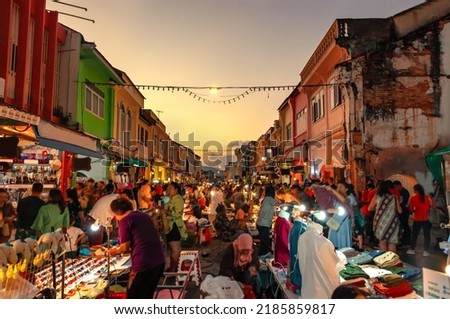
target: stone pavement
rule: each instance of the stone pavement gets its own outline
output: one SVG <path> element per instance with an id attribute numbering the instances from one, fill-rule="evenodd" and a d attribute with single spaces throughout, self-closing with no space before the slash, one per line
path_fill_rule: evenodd
<path id="1" fill-rule="evenodd" d="M 406 254 L 407 248 L 402 248 L 398 249 L 398 255 L 400 256 L 401 260 L 414 266 L 421 268 L 427 268 L 442 272 L 444 272 L 446 265 L 447 255 L 443 251 L 439 249 L 438 242 L 438 238 L 442 239 L 447 240 L 449 235 L 448 230 L 442 230 L 437 226 L 433 226 L 431 233 L 431 247 L 429 251 L 431 255 L 428 257 L 423 257 L 422 255 L 424 248 L 424 240 L 422 232 L 419 236 L 416 247 L 416 255 L 410 255 Z"/>

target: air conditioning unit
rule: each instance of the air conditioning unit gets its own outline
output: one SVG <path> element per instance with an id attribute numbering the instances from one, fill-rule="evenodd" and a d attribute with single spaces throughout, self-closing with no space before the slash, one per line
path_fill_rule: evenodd
<path id="1" fill-rule="evenodd" d="M 0 98 L 4 98 L 5 88 L 5 78 L 1 78 L 0 76 Z"/>

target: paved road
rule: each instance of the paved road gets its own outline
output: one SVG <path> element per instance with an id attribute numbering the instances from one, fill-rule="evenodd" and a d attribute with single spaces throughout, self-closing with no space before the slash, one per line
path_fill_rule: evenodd
<path id="1" fill-rule="evenodd" d="M 440 229 L 438 226 L 433 226 L 431 236 L 432 239 L 430 252 L 431 256 L 427 257 L 423 257 L 422 254 L 424 247 L 424 243 L 423 234 L 419 235 L 416 247 L 416 255 L 410 255 L 406 254 L 407 249 L 399 249 L 398 254 L 403 261 L 420 268 L 427 268 L 432 269 L 438 271 L 444 272 L 446 265 L 447 255 L 438 247 L 437 238 L 441 238 L 444 239 L 448 238 L 448 231 Z"/>

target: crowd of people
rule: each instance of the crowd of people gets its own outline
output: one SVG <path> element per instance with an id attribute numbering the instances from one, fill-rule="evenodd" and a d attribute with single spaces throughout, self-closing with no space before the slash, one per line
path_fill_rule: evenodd
<path id="1" fill-rule="evenodd" d="M 395 252 L 398 246 L 411 248 L 410 254 L 415 248 L 415 244 L 422 228 L 425 239 L 425 248 L 424 255 L 428 256 L 430 245 L 430 236 L 431 224 L 429 220 L 429 213 L 435 206 L 433 198 L 425 194 L 423 186 L 419 184 L 414 186 L 414 194 L 410 195 L 409 191 L 403 187 L 400 181 L 381 181 L 375 186 L 374 182 L 369 180 L 365 188 L 360 194 L 356 193 L 353 185 L 340 180 L 336 185 L 331 177 L 326 183 L 318 180 L 308 182 L 303 185 L 269 184 L 261 186 L 255 185 L 251 187 L 253 196 L 247 196 L 246 192 L 242 192 L 242 187 L 238 186 L 224 197 L 224 208 L 220 207 L 218 211 L 216 230 L 222 239 L 229 239 L 233 229 L 232 224 L 224 219 L 224 212 L 229 208 L 229 204 L 234 204 L 236 222 L 249 219 L 248 209 L 255 203 L 260 206 L 256 223 L 261 242 L 259 254 L 264 256 L 270 249 L 270 231 L 273 225 L 274 207 L 283 203 L 294 205 L 303 205 L 305 211 L 320 210 L 320 204 L 314 192 L 314 186 L 321 186 L 327 189 L 348 211 L 343 215 L 344 221 L 340 223 L 340 231 L 336 233 L 330 230 L 329 236 L 337 248 L 350 247 L 355 243 L 357 250 L 363 250 L 367 246 L 374 247 Z M 411 215 L 413 219 L 412 231 L 409 222 Z M 326 213 L 331 214 L 337 213 L 330 208 Z M 336 219 L 338 214 L 334 214 Z"/>
<path id="2" fill-rule="evenodd" d="M 100 244 L 106 240 L 104 234 L 93 234 L 90 226 L 105 215 L 107 220 L 102 220 L 103 225 L 116 228 L 120 244 L 109 251 L 112 256 L 131 251 L 132 267 L 128 289 L 128 298 L 151 298 L 164 271 L 177 272 L 182 242 L 188 235 L 183 216 L 187 214 L 202 219 L 204 210 L 208 210 L 215 237 L 231 244 L 224 252 L 219 274 L 227 276 L 257 289 L 255 279 L 259 270 L 259 257 L 271 253 L 276 208 L 283 203 L 291 207 L 301 207 L 301 213 L 311 217 L 311 212 L 321 210 L 321 204 L 333 197 L 335 207 L 327 207 L 328 223 L 327 236 L 337 249 L 352 246 L 361 251 L 369 247 L 395 252 L 399 244 L 409 248 L 408 254 L 414 254 L 418 237 L 422 230 L 425 240 L 425 249 L 422 256 L 429 256 L 431 224 L 429 220 L 429 212 L 434 206 L 434 200 L 426 195 L 423 186 L 419 184 L 414 186 L 414 193 L 412 197 L 399 181 L 367 182 L 366 188 L 358 195 L 352 185 L 340 180 L 336 185 L 331 177 L 328 181 L 315 180 L 291 185 L 270 183 L 249 185 L 227 182 L 221 184 L 183 185 L 173 182 L 166 184 L 154 184 L 144 180 L 136 184 L 134 188 L 119 190 L 112 180 L 108 182 L 89 180 L 85 183 L 78 182 L 64 194 L 60 189 L 51 189 L 45 202 L 42 198 L 43 185 L 39 183 L 34 184 L 29 195 L 19 200 L 16 210 L 9 201 L 7 192 L 0 188 L 0 225 L 2 229 L 2 241 L 34 237 L 66 227 L 69 238 L 66 249 L 71 257 L 78 257 L 78 249 L 83 243 L 91 245 Z M 260 245 L 256 247 L 247 227 L 250 222 L 256 224 Z M 158 230 L 151 216 L 159 210 L 163 221 L 163 228 Z M 322 198 L 318 189 L 326 190 L 326 198 Z M 162 239 L 171 253 L 165 254 Z M 409 223 L 410 215 L 414 216 L 412 230 Z M 295 216 L 288 214 L 285 219 L 293 221 Z M 345 208 L 344 214 L 339 213 L 339 205 Z"/>

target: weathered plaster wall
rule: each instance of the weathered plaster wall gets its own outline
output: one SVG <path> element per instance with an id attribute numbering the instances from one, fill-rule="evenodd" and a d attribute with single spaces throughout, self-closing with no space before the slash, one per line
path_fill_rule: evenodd
<path id="1" fill-rule="evenodd" d="M 428 29 L 413 34 L 397 42 L 386 45 L 385 50 L 369 56 L 364 71 L 364 102 L 369 111 L 367 118 L 369 122 L 392 119 L 396 109 L 419 108 L 429 115 L 439 115 L 440 98 L 441 92 L 439 80 L 440 74 L 440 41 L 438 25 L 433 25 Z"/>
<path id="2" fill-rule="evenodd" d="M 442 55 L 441 59 L 442 63 L 441 72 L 443 76 L 440 77 L 440 83 L 442 91 L 441 102 L 441 112 L 442 116 L 439 121 L 438 128 L 440 136 L 440 146 L 450 145 L 450 19 L 447 19 L 441 22 L 442 26 L 442 30 L 440 34 L 441 49 Z"/>
<path id="3" fill-rule="evenodd" d="M 348 98 L 350 113 L 347 126 L 352 130 L 350 148 L 352 158 L 357 163 L 355 167 L 357 176 L 368 175 L 381 180 L 395 174 L 403 174 L 412 176 L 430 191 L 433 179 L 424 162 L 424 155 L 436 149 L 450 144 L 450 32 L 449 19 L 443 19 L 411 34 L 398 41 L 385 44 L 383 48 L 378 49 L 339 67 L 341 83 L 346 83 L 346 97 Z"/>

